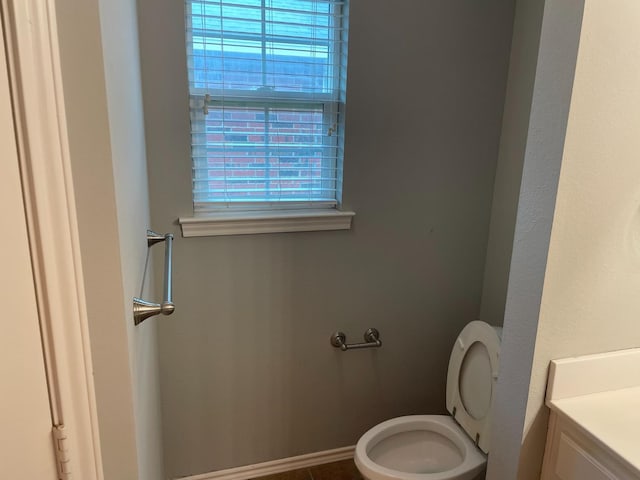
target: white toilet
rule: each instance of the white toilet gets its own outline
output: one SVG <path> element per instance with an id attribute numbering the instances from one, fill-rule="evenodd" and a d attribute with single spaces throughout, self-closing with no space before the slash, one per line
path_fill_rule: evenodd
<path id="1" fill-rule="evenodd" d="M 355 464 L 367 480 L 472 480 L 485 468 L 491 429 L 491 402 L 498 375 L 498 363 L 502 330 L 480 321 L 472 321 L 462 331 L 454 344 L 450 359 L 447 378 L 446 407 L 450 415 L 417 415 L 394 418 L 377 425 L 365 433 L 357 443 L 355 454 Z"/>

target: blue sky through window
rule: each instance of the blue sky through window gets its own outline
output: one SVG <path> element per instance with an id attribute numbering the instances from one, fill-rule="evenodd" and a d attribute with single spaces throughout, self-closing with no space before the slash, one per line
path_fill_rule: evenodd
<path id="1" fill-rule="evenodd" d="M 305 0 L 222 0 L 218 1 L 191 1 L 192 46 L 194 74 L 192 86 L 196 88 L 254 90 L 263 86 L 278 91 L 296 91 L 312 93 L 331 93 L 334 87 L 332 77 L 335 58 L 333 50 L 335 32 L 330 3 Z"/>

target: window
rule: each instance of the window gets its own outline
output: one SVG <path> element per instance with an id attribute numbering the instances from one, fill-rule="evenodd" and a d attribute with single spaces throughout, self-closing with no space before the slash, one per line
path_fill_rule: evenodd
<path id="1" fill-rule="evenodd" d="M 332 208 L 340 202 L 341 193 L 347 49 L 346 40 L 347 0 L 186 0 L 186 26 L 192 141 L 194 210 L 196 214 L 238 210 L 317 208 Z"/>

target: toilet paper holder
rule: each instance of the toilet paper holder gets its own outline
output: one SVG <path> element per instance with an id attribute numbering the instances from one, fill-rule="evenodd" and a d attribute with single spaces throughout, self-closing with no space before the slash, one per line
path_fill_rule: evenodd
<path id="1" fill-rule="evenodd" d="M 346 335 L 342 332 L 338 331 L 332 334 L 330 338 L 330 342 L 333 347 L 339 348 L 343 351 L 351 349 L 376 348 L 381 347 L 382 343 L 380 339 L 380 335 L 378 330 L 374 328 L 368 328 L 364 334 L 365 343 L 346 344 Z"/>

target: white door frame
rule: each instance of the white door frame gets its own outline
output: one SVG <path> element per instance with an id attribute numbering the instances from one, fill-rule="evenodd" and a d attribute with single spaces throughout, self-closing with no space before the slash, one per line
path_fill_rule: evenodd
<path id="1" fill-rule="evenodd" d="M 93 381 L 91 354 L 78 230 L 65 116 L 54 0 L 0 0 L 0 11 L 4 27 L 25 204 L 34 273 L 34 278 L 54 425 L 64 425 L 71 478 L 86 480 L 103 480 L 96 403 Z"/>

